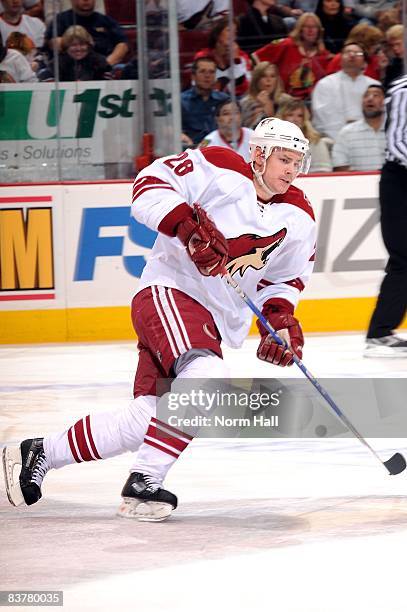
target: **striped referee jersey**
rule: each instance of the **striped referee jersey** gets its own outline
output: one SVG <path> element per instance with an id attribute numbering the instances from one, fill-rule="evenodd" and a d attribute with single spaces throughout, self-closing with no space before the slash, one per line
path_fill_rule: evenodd
<path id="1" fill-rule="evenodd" d="M 392 161 L 404 166 L 407 168 L 407 74 L 392 82 L 386 94 L 385 103 L 386 105 L 387 117 L 385 129 L 386 129 L 387 144 L 385 157 L 387 161 Z"/>

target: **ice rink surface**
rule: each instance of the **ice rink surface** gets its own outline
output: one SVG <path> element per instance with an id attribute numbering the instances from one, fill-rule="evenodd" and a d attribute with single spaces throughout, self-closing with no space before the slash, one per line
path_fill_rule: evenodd
<path id="1" fill-rule="evenodd" d="M 407 474 L 391 477 L 359 442 L 351 439 L 311 440 L 195 440 L 171 470 L 165 485 L 179 497 L 179 507 L 167 522 L 151 524 L 116 518 L 115 513 L 131 459 L 128 454 L 103 462 L 70 466 L 46 475 L 42 500 L 33 507 L 14 508 L 8 504 L 1 475 L 0 490 L 1 569 L 0 590 L 64 590 L 64 607 L 46 609 L 151 612 L 230 612 L 270 610 L 277 612 L 407 612 L 405 556 L 407 547 Z M 124 406 L 131 395 L 133 375 L 137 360 L 135 343 L 94 344 L 0 347 L 0 444 L 4 445 L 66 428 L 87 413 Z M 407 359 L 363 359 L 363 336 L 353 335 L 308 336 L 303 360 L 317 377 L 407 377 Z M 225 350 L 225 357 L 235 377 L 302 376 L 300 371 L 276 369 L 255 359 L 256 339 L 249 339 L 240 351 Z M 396 450 L 406 453 L 407 440 L 371 440 L 385 460 Z"/>

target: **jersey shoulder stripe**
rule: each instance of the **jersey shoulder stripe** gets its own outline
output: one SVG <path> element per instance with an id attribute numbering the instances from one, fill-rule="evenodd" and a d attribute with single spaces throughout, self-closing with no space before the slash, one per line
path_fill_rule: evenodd
<path id="1" fill-rule="evenodd" d="M 297 207 L 301 209 L 309 215 L 314 222 L 315 220 L 314 212 L 310 203 L 303 191 L 295 186 L 291 185 L 285 194 L 276 194 L 272 199 L 272 203 L 285 203 L 290 204 Z"/>
<path id="2" fill-rule="evenodd" d="M 232 150 L 219 146 L 210 146 L 199 150 L 199 151 L 208 162 L 220 168 L 232 170 L 241 174 L 252 181 L 253 175 L 250 165 L 244 161 L 244 160 L 239 154 Z"/>

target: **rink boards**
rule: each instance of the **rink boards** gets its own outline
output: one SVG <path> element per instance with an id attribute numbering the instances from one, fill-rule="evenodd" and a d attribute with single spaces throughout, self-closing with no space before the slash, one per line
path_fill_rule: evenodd
<path id="1" fill-rule="evenodd" d="M 76 183 L 14 185 L 2 187 L 0 194 L 0 343 L 49 342 L 126 339 L 134 337 L 129 314 L 129 305 L 156 234 L 130 218 L 131 181 Z M 385 264 L 386 254 L 380 235 L 378 207 L 378 173 L 317 175 L 297 179 L 296 184 L 305 191 L 314 208 L 318 226 L 318 244 L 315 271 L 297 310 L 305 331 L 318 332 L 364 330 L 372 311 Z"/>

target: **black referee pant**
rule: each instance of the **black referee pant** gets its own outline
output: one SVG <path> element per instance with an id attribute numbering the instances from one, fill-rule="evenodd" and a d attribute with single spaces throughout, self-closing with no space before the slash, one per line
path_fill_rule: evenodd
<path id="1" fill-rule="evenodd" d="M 377 338 L 390 335 L 402 322 L 407 308 L 407 168 L 393 162 L 386 162 L 383 167 L 381 175 L 379 189 L 381 216 L 381 228 L 384 244 L 390 256 L 385 271 L 385 276 L 381 286 L 376 306 L 370 322 L 367 334 L 367 338 Z"/>

